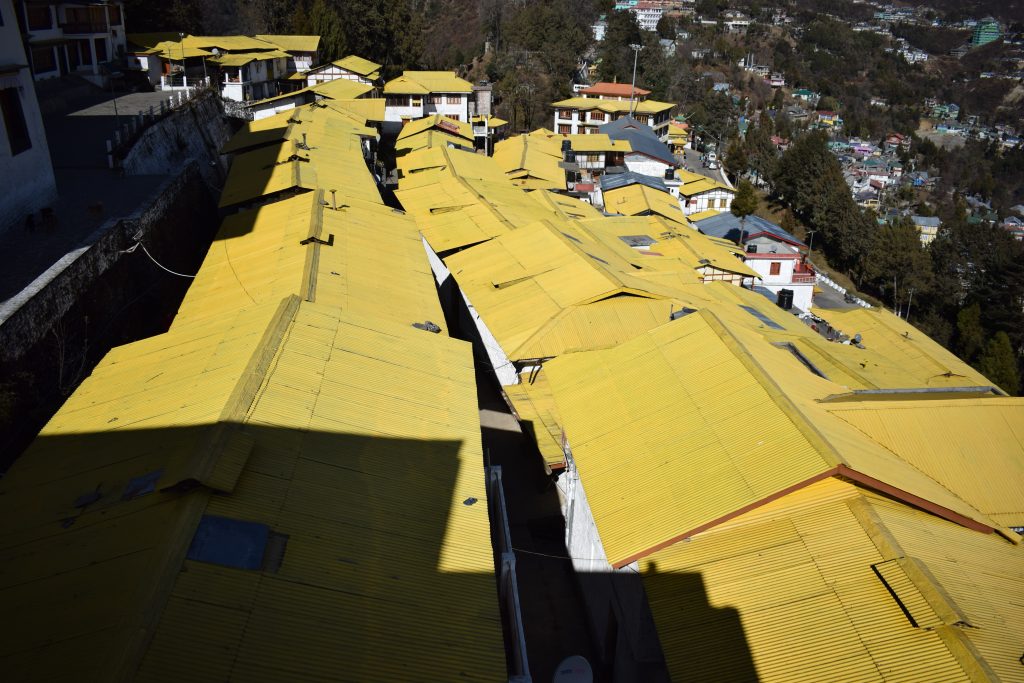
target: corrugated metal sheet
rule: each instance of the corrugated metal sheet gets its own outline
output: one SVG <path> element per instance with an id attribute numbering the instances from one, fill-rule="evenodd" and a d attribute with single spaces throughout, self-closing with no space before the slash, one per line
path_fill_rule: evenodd
<path id="1" fill-rule="evenodd" d="M 660 192 L 642 184 L 633 184 L 627 186 L 605 191 L 605 211 L 629 216 L 648 215 L 655 214 L 667 219 L 682 227 L 690 227 L 677 201 L 668 192 Z"/>
<path id="2" fill-rule="evenodd" d="M 775 402 L 699 312 L 661 326 L 611 350 L 561 356 L 546 365 L 560 415 L 609 561 L 616 566 L 680 535 L 827 470 L 831 465 L 803 436 L 788 413 Z"/>
<path id="3" fill-rule="evenodd" d="M 672 677 L 678 680 L 750 681 L 752 672 L 761 681 L 966 681 L 967 674 L 936 632 L 914 627 L 871 568 L 888 560 L 871 541 L 874 528 L 865 528 L 847 504 L 860 497 L 856 488 L 830 478 L 798 493 L 791 508 L 786 499 L 773 503 L 772 515 L 758 509 L 733 521 L 730 528 L 708 532 L 659 552 L 640 563 L 645 585 Z M 1010 546 L 1001 540 L 962 529 L 966 533 Z M 931 517 L 930 523 L 947 524 Z"/>
<path id="4" fill-rule="evenodd" d="M 220 679 L 270 680 L 314 678 L 365 680 L 372 677 L 491 680 L 504 676 L 504 657 L 493 571 L 470 345 L 373 317 L 306 302 L 289 329 L 248 418 L 260 452 L 267 433 L 277 461 L 288 454 L 289 467 L 270 474 L 247 469 L 232 496 L 210 500 L 210 513 L 266 523 L 289 538 L 280 569 L 272 575 L 248 572 L 188 564 L 180 575 L 163 621 L 144 662 L 141 678 L 158 678 L 181 668 L 174 655 L 190 651 L 189 665 Z M 305 349 L 324 348 L 324 330 L 331 331 L 324 353 L 311 358 Z M 209 575 L 198 583 L 191 572 L 198 566 Z M 280 431 L 297 435 L 281 448 Z"/>
<path id="5" fill-rule="evenodd" d="M 543 370 L 531 378 L 524 377 L 522 383 L 503 387 L 506 396 L 513 407 L 526 433 L 534 440 L 547 467 L 552 468 L 564 468 L 565 459 L 562 447 L 562 435 L 561 422 L 546 374 Z"/>
<path id="6" fill-rule="evenodd" d="M 472 84 L 456 76 L 452 71 L 413 71 L 405 70 L 401 76 L 384 83 L 384 94 L 418 94 L 455 92 L 462 93 L 472 93 Z"/>
<path id="7" fill-rule="evenodd" d="M 829 411 L 854 426 L 867 436 L 1004 526 L 1024 526 L 1024 399 L 992 398 L 966 402 L 958 400 L 938 401 L 870 402 L 834 406 Z"/>

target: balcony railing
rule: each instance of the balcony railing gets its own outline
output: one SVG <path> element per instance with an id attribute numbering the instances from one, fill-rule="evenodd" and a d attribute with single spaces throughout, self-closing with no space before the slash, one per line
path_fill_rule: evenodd
<path id="1" fill-rule="evenodd" d="M 109 29 L 105 22 L 69 22 L 60 24 L 60 25 L 65 34 L 82 34 L 107 33 Z"/>
<path id="2" fill-rule="evenodd" d="M 816 282 L 816 275 L 812 273 L 795 273 L 792 277 L 792 284 L 812 284 Z"/>

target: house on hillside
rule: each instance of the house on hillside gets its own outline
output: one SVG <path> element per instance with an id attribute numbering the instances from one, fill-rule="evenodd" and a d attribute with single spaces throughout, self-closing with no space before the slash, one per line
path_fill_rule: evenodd
<path id="1" fill-rule="evenodd" d="M 649 91 L 626 84 L 600 82 L 580 91 L 580 96 L 554 103 L 554 131 L 564 135 L 582 133 L 596 133 L 601 125 L 629 116 L 646 125 L 663 141 L 667 139 L 670 114 L 676 105 L 648 99 Z"/>
<path id="2" fill-rule="evenodd" d="M 26 40 L 25 49 L 33 78 L 37 81 L 72 74 L 79 76 L 101 87 L 105 87 L 110 73 L 115 69 L 108 64 L 125 55 L 126 47 L 124 2 L 116 1 L 99 3 L 81 2 L 45 2 L 19 0 L 2 19 L 4 24 L 17 27 Z"/>
<path id="3" fill-rule="evenodd" d="M 329 63 L 316 66 L 311 68 L 303 74 L 296 75 L 296 78 L 301 78 L 308 85 L 339 79 L 346 79 L 373 86 L 379 83 L 381 65 L 354 55 L 350 55 L 343 58 Z"/>
<path id="4" fill-rule="evenodd" d="M 941 227 L 941 220 L 934 216 L 930 217 L 914 215 L 910 218 L 920 234 L 920 239 L 923 245 L 928 245 L 936 239 L 938 231 Z"/>
<path id="5" fill-rule="evenodd" d="M 730 210 L 735 191 L 717 180 L 692 172 L 681 169 L 675 173 L 675 179 L 678 184 L 670 183 L 670 189 L 677 197 L 684 214 L 688 216 L 709 211 L 726 212 Z"/>
<path id="6" fill-rule="evenodd" d="M 449 71 L 404 71 L 402 75 L 389 81 L 384 86 L 385 104 L 385 132 L 394 134 L 408 121 L 418 119 L 435 114 L 439 114 L 458 121 L 466 122 L 470 120 L 469 101 L 473 91 L 473 85 Z"/>
<path id="7" fill-rule="evenodd" d="M 816 274 L 811 264 L 806 261 L 807 245 L 780 227 L 756 215 L 747 216 L 743 221 L 732 213 L 724 212 L 715 216 L 696 221 L 694 225 L 703 234 L 730 240 L 740 245 L 745 251 L 746 264 L 761 276 L 761 283 L 750 282 L 750 286 L 776 302 L 781 290 L 788 290 L 792 295 L 791 306 L 801 311 L 809 312 L 812 305 Z"/>
<path id="8" fill-rule="evenodd" d="M 296 55 L 308 55 L 320 41 L 317 36 L 275 36 L 278 40 L 295 39 L 287 43 L 294 51 L 289 52 L 268 41 L 249 36 L 196 36 L 177 33 L 129 34 L 129 55 L 137 68 L 146 73 L 154 87 L 163 90 L 177 90 L 193 88 L 204 82 L 218 83 L 222 98 L 238 102 L 247 102 L 275 97 L 283 90 L 294 89 L 289 78 L 307 58 L 296 61 Z"/>
<path id="9" fill-rule="evenodd" d="M 668 146 L 657 137 L 650 127 L 632 117 L 625 116 L 599 127 L 598 132 L 607 136 L 612 140 L 627 141 L 631 149 L 624 154 L 624 164 L 629 171 L 651 176 L 666 177 L 666 173 L 677 168 L 678 163 Z"/>

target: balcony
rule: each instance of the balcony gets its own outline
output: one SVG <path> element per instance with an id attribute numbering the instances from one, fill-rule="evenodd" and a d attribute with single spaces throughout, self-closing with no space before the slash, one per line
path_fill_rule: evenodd
<path id="1" fill-rule="evenodd" d="M 109 33 L 109 28 L 105 22 L 96 22 L 89 21 L 85 22 L 71 22 L 59 24 L 65 35 L 86 34 Z"/>

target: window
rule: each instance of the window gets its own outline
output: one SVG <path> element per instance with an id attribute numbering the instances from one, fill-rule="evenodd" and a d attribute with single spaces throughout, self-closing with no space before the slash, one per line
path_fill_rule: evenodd
<path id="1" fill-rule="evenodd" d="M 406 95 L 389 95 L 391 96 L 386 96 L 385 101 L 386 106 L 403 107 L 409 106 L 409 97 Z"/>
<path id="2" fill-rule="evenodd" d="M 122 17 L 121 10 L 120 6 L 112 5 L 109 8 L 110 25 L 122 25 Z"/>
<path id="3" fill-rule="evenodd" d="M 447 104 L 451 104 L 458 105 L 462 103 L 462 97 L 458 95 L 448 95 L 446 99 Z"/>
<path id="4" fill-rule="evenodd" d="M 57 65 L 52 47 L 45 47 L 43 48 L 33 48 L 31 51 L 32 64 L 34 73 L 45 73 L 57 70 Z"/>
<path id="5" fill-rule="evenodd" d="M 781 263 L 777 262 L 770 262 L 770 275 L 779 275 L 781 271 Z"/>
<path id="6" fill-rule="evenodd" d="M 564 110 L 558 110 L 558 118 L 565 120 L 571 120 L 572 116 L 571 110 L 567 110 L 563 109 Z"/>
<path id="7" fill-rule="evenodd" d="M 12 157 L 31 148 L 31 141 L 19 94 L 16 88 L 5 88 L 0 90 L 0 111 L 2 115 Z"/>
<path id="8" fill-rule="evenodd" d="M 444 103 L 444 96 L 440 95 L 431 95 L 428 99 L 428 103 L 436 105 Z"/>
<path id="9" fill-rule="evenodd" d="M 107 53 L 106 38 L 95 38 L 94 40 L 96 53 L 98 62 L 106 62 L 108 58 Z"/>
<path id="10" fill-rule="evenodd" d="M 558 127 L 558 133 L 564 135 L 571 134 L 571 125 L 565 124 L 560 124 Z"/>
<path id="11" fill-rule="evenodd" d="M 41 6 L 37 5 L 28 5 L 26 8 L 26 18 L 29 30 L 45 30 L 53 27 L 51 11 L 48 5 Z"/>
<path id="12" fill-rule="evenodd" d="M 460 120 L 460 116 L 457 114 L 446 114 L 445 117 L 453 120 L 458 121 Z"/>
<path id="13" fill-rule="evenodd" d="M 600 111 L 592 111 L 590 117 L 591 121 L 605 121 L 605 113 Z"/>
<path id="14" fill-rule="evenodd" d="M 415 95 L 411 97 L 411 106 L 417 107 L 422 106 L 423 101 L 421 96 Z"/>

